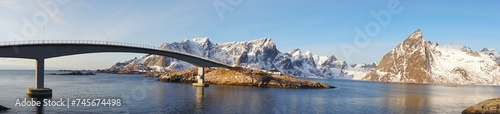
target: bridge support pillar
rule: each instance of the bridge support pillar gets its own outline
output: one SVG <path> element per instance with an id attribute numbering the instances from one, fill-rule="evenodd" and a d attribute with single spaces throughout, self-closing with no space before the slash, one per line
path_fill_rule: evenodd
<path id="1" fill-rule="evenodd" d="M 198 67 L 198 76 L 196 76 L 197 80 L 197 83 L 193 83 L 193 86 L 200 87 L 208 87 L 208 84 L 204 83 L 205 71 L 204 67 Z"/>
<path id="2" fill-rule="evenodd" d="M 37 97 L 48 97 L 52 96 L 52 89 L 48 88 L 44 88 L 44 69 L 45 71 L 44 64 L 44 59 L 36 59 L 37 68 L 36 70 L 35 87 L 36 88 L 28 88 L 27 90 L 27 94 L 28 96 Z"/>

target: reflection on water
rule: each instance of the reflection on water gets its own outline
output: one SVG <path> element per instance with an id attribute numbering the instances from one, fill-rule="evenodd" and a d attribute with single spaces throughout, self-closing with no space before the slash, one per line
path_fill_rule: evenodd
<path id="1" fill-rule="evenodd" d="M 46 87 L 52 88 L 54 93 L 51 99 L 68 98 L 72 99 L 79 98 L 120 98 L 124 101 L 121 107 L 73 107 L 69 108 L 63 107 L 14 107 L 16 98 L 26 98 L 25 89 L 33 85 L 34 81 L 34 71 L 0 71 L 0 90 L 8 94 L 0 94 L 0 105 L 13 108 L 6 113 L 106 113 L 225 113 L 459 113 L 464 109 L 481 101 L 500 96 L 500 86 L 470 86 L 448 87 L 441 85 L 404 84 L 369 82 L 341 80 L 310 79 L 323 82 L 339 88 L 333 89 L 294 89 L 260 88 L 231 86 L 211 85 L 205 88 L 201 87 L 194 87 L 190 84 L 158 82 L 151 78 L 146 78 L 141 75 L 100 74 L 93 76 L 46 76 Z"/>
<path id="2" fill-rule="evenodd" d="M 423 113 L 428 112 L 429 107 L 429 97 L 432 95 L 427 94 L 428 92 L 433 93 L 428 90 L 429 86 L 425 85 L 413 84 L 384 84 L 384 88 L 388 88 L 391 90 L 397 90 L 401 92 L 386 92 L 387 96 L 392 96 L 390 97 L 385 97 L 384 101 L 386 105 L 386 108 L 390 109 L 393 108 L 402 108 L 404 109 L 402 113 Z"/>
<path id="3" fill-rule="evenodd" d="M 203 103 L 204 91 L 204 87 L 195 87 L 196 89 L 196 112 L 198 113 L 202 113 Z"/>
<path id="4" fill-rule="evenodd" d="M 404 113 L 427 113 L 431 112 L 435 113 L 444 112 L 459 112 L 469 106 L 488 99 L 497 97 L 494 93 L 498 96 L 499 91 L 494 91 L 493 88 L 497 88 L 499 87 L 485 86 L 470 86 L 450 87 L 446 87 L 443 85 L 434 85 L 412 84 L 384 84 L 385 87 L 392 91 L 399 91 L 397 92 L 387 92 L 387 96 L 391 97 L 385 97 L 384 104 L 386 104 L 387 108 L 391 108 L 395 109 L 399 108 L 403 108 Z M 460 108 L 454 108 L 455 107 L 462 107 Z"/>
<path id="5" fill-rule="evenodd" d="M 34 101 L 40 102 L 42 103 L 38 106 L 35 106 L 35 108 L 36 114 L 41 114 L 45 111 L 43 111 L 44 104 L 43 99 L 45 98 L 34 98 Z"/>
<path id="6" fill-rule="evenodd" d="M 210 87 L 204 88 L 204 92 L 205 96 L 203 99 L 203 112 L 224 113 L 233 112 L 238 113 L 236 112 L 257 113 L 272 113 L 272 108 L 274 107 L 274 103 L 277 102 L 272 95 L 268 94 L 266 91 L 262 91 L 262 89 L 257 88 L 241 87 L 227 86 L 223 86 L 211 85 Z"/>
<path id="7" fill-rule="evenodd" d="M 44 107 L 50 104 L 46 104 L 47 100 L 51 100 L 53 101 L 55 100 L 50 97 L 46 97 L 32 96 L 27 96 L 27 98 L 25 99 L 19 99 L 20 102 L 26 101 L 27 102 L 31 102 L 37 104 L 34 106 L 32 106 L 34 110 L 35 113 L 37 114 L 41 114 L 45 113 L 44 111 Z M 36 103 L 41 103 L 39 104 Z"/>

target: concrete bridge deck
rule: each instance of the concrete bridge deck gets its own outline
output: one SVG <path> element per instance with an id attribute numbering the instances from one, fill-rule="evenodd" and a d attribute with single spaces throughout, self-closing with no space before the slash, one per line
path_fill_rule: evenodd
<path id="1" fill-rule="evenodd" d="M 35 88 L 28 88 L 27 93 L 30 94 L 43 94 L 41 95 L 52 94 L 52 90 L 44 87 L 44 60 L 48 58 L 58 57 L 71 55 L 91 53 L 110 52 L 124 52 L 139 53 L 160 55 L 177 59 L 187 62 L 199 67 L 198 83 L 192 84 L 198 86 L 206 86 L 203 81 L 204 73 L 203 67 L 219 67 L 232 68 L 229 65 L 196 55 L 178 51 L 157 47 L 137 44 L 103 41 L 81 40 L 30 40 L 26 41 L 14 41 L 0 42 L 0 57 L 19 58 L 35 59 L 37 61 L 36 80 Z"/>

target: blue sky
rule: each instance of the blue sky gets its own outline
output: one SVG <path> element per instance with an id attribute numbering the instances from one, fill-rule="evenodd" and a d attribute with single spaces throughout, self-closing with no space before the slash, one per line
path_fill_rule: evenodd
<path id="1" fill-rule="evenodd" d="M 425 39 L 442 44 L 462 44 L 470 47 L 475 50 L 479 50 L 485 47 L 498 48 L 500 31 L 500 9 L 498 1 L 486 0 L 480 2 L 468 0 L 443 0 L 439 1 L 425 0 L 321 0 L 314 1 L 298 0 L 193 0 L 88 0 L 84 1 L 76 0 L 42 0 L 38 1 L 28 0 L 0 0 L 0 41 L 25 40 L 104 40 L 151 45 L 156 46 L 166 42 L 177 42 L 182 40 L 208 36 L 212 42 L 224 42 L 247 41 L 265 37 L 273 39 L 281 51 L 287 52 L 297 48 L 320 55 L 334 55 L 341 60 L 346 60 L 350 63 L 363 63 L 378 62 L 384 55 L 417 29 L 421 29 Z M 46 64 L 47 69 L 90 69 L 107 68 L 117 62 L 127 60 L 144 54 L 122 53 L 97 53 L 54 58 L 47 60 Z M 378 23 L 380 27 L 376 33 L 369 36 L 370 42 L 365 45 L 355 46 L 356 27 L 362 30 L 372 22 Z M 23 59 L 0 58 L 0 69 L 33 69 L 35 65 L 34 61 Z M 388 4 L 400 8 L 400 12 L 390 14 L 391 20 L 383 27 L 370 12 L 378 12 L 389 11 Z M 27 21 L 33 23 L 33 17 L 37 17 L 37 31 L 30 34 L 23 34 L 23 28 Z M 359 53 L 347 54 L 343 51 L 343 44 L 350 45 L 357 49 Z M 12 34 L 16 34 L 22 37 L 8 37 Z M 41 25 L 45 26 L 44 34 Z M 57 13 L 53 13 L 54 9 L 58 9 Z"/>

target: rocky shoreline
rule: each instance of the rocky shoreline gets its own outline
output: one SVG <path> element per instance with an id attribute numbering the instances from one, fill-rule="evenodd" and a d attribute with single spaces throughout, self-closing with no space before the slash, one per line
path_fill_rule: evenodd
<path id="1" fill-rule="evenodd" d="M 462 114 L 496 114 L 500 113 L 500 97 L 497 98 L 491 99 L 490 99 L 479 103 L 475 105 L 469 107 L 463 111 L 462 110 Z"/>
<path id="2" fill-rule="evenodd" d="M 307 89 L 307 88 L 314 89 L 325 89 L 336 88 L 320 82 L 309 81 L 296 78 L 286 75 L 274 75 L 260 71 L 255 71 L 255 73 L 244 73 L 249 71 L 249 69 L 237 70 L 231 69 L 216 69 L 214 70 L 207 70 L 205 77 L 205 82 L 209 84 L 222 85 L 248 86 L 255 87 L 261 87 L 265 88 L 269 87 L 274 88 L 284 88 Z M 161 74 L 148 74 L 147 76 L 153 77 L 157 77 L 158 81 L 168 82 L 191 83 L 196 82 L 197 69 L 191 69 L 180 72 L 172 72 Z"/>

